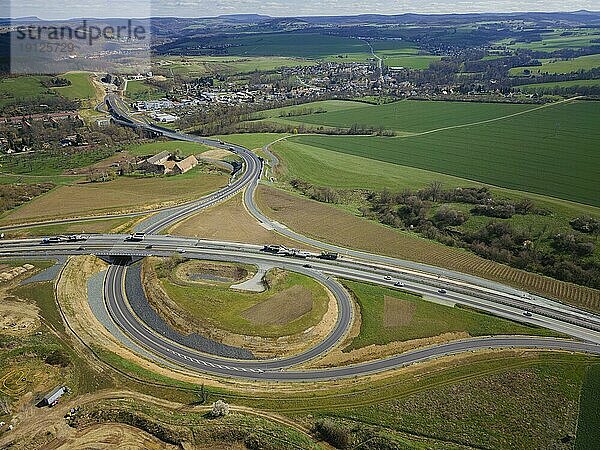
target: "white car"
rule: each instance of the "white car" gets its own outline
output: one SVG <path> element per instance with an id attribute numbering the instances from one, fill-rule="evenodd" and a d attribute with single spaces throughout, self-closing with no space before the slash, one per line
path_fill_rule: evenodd
<path id="1" fill-rule="evenodd" d="M 383 278 L 387 281 L 391 281 L 392 279 L 392 277 L 390 276 L 386 276 Z"/>

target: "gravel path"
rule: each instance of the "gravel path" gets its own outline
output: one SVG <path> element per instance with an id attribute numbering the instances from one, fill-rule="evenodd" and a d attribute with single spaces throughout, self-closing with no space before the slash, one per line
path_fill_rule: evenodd
<path id="1" fill-rule="evenodd" d="M 20 282 L 20 284 L 23 285 L 40 282 L 55 281 L 67 260 L 67 257 L 59 257 L 56 261 L 54 265 Z"/>
<path id="2" fill-rule="evenodd" d="M 252 292 L 264 292 L 266 289 L 265 285 L 263 281 L 264 277 L 271 266 L 265 265 L 260 265 L 255 275 L 250 279 L 238 284 L 230 286 L 233 289 Z"/>
<path id="3" fill-rule="evenodd" d="M 226 345 L 197 334 L 182 335 L 168 325 L 154 310 L 149 304 L 142 286 L 141 279 L 141 265 L 138 263 L 129 267 L 126 274 L 125 284 L 125 288 L 128 299 L 132 309 L 137 316 L 146 324 L 159 334 L 167 338 L 184 346 L 206 353 L 223 357 L 248 360 L 255 359 L 254 355 L 248 350 Z"/>

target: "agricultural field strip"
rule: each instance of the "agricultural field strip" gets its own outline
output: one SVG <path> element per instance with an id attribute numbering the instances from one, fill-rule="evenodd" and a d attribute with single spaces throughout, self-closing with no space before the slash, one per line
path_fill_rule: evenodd
<path id="1" fill-rule="evenodd" d="M 490 119 L 468 123 L 439 128 L 422 132 L 418 132 L 413 134 L 397 136 L 397 139 L 416 137 L 435 133 L 454 129 L 458 129 L 473 126 L 481 125 L 495 122 L 519 116 L 527 114 L 550 107 L 554 107 L 562 104 L 571 102 L 581 98 L 581 96 L 577 96 L 555 102 L 546 104 L 530 109 Z"/>

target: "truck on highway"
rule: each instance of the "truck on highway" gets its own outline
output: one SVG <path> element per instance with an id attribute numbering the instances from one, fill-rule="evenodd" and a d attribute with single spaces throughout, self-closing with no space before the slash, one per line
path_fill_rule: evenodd
<path id="1" fill-rule="evenodd" d="M 288 248 L 282 245 L 265 245 L 261 251 L 281 256 L 295 257 L 305 259 L 309 257 L 314 256 L 312 253 L 305 251 L 297 249 L 292 248 Z"/>
<path id="2" fill-rule="evenodd" d="M 62 242 L 62 238 L 60 237 L 46 237 L 42 239 L 41 244 L 46 244 L 57 243 Z"/>
<path id="3" fill-rule="evenodd" d="M 136 233 L 131 234 L 125 239 L 126 241 L 135 242 L 141 242 L 143 241 L 145 237 L 145 233 L 136 232 Z"/>
<path id="4" fill-rule="evenodd" d="M 339 253 L 335 252 L 322 252 L 318 257 L 318 258 L 326 260 L 337 260 L 339 257 Z"/>

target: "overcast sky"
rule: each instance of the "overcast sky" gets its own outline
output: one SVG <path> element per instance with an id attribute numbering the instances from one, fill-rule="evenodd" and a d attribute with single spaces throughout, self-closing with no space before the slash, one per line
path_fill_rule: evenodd
<path id="1" fill-rule="evenodd" d="M 73 0 L 54 1 L 41 0 L 0 0 L 0 16 L 11 17 L 37 16 L 44 19 L 60 19 L 77 17 L 148 17 L 151 10 L 151 16 L 208 17 L 226 14 L 249 13 L 277 16 L 322 15 L 351 15 L 368 13 L 399 14 L 410 12 L 429 13 L 502 12 L 533 11 L 573 11 L 582 9 L 600 10 L 600 0 L 479 0 L 475 1 L 443 0 L 424 1 L 420 0 L 269 0 Z"/>

